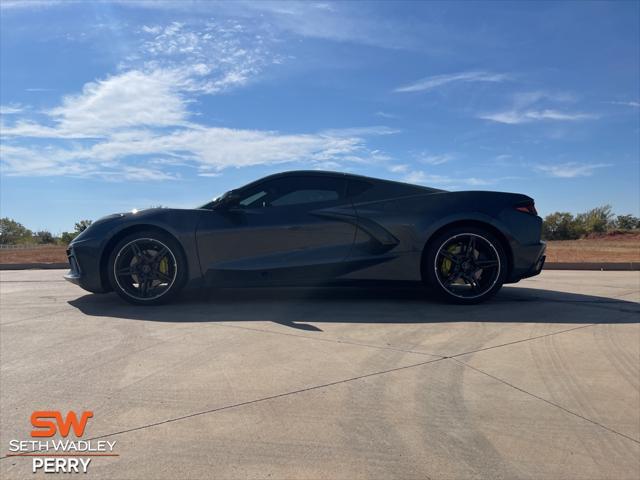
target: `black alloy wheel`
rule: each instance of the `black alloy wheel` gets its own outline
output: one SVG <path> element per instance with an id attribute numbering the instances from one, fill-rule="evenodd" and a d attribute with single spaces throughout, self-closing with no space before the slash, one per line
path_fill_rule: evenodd
<path id="1" fill-rule="evenodd" d="M 175 295 L 181 288 L 183 283 L 186 263 L 180 248 L 171 237 L 155 232 L 143 232 L 125 237 L 112 251 L 108 267 L 110 281 L 114 290 L 123 298 L 131 303 L 140 304 L 157 304 L 165 302 Z"/>
<path id="2" fill-rule="evenodd" d="M 440 235 L 432 243 L 428 253 L 427 276 L 428 281 L 442 297 L 451 302 L 466 304 L 478 303 L 495 294 L 502 286 L 506 272 L 507 263 L 504 249 L 499 241 L 491 233 L 475 228 L 457 228 Z"/>

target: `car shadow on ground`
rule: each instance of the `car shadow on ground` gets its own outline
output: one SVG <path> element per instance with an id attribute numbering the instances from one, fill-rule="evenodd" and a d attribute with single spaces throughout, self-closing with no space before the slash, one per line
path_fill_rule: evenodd
<path id="1" fill-rule="evenodd" d="M 100 295 L 89 294 L 68 302 L 86 315 L 144 321 L 165 322 L 236 322 L 269 321 L 300 330 L 322 331 L 318 324 L 329 322 L 344 323 L 392 323 L 480 322 L 581 324 L 586 323 L 638 323 L 639 316 L 628 315 L 640 313 L 640 304 L 620 299 L 538 289 L 505 286 L 497 296 L 483 304 L 466 306 L 446 304 L 438 300 L 421 286 L 360 286 L 356 287 L 274 288 L 233 288 L 198 290 L 183 293 L 174 303 L 158 306 L 137 306 L 127 304 L 113 293 Z"/>

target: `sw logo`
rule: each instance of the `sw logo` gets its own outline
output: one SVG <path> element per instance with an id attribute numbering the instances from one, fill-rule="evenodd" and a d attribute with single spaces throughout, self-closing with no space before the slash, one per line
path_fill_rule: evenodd
<path id="1" fill-rule="evenodd" d="M 64 419 L 59 411 L 34 411 L 31 416 L 31 425 L 37 429 L 31 432 L 31 437 L 53 437 L 58 431 L 61 436 L 66 438 L 72 428 L 77 438 L 83 435 L 88 419 L 93 417 L 93 411 L 87 411 L 83 412 L 79 421 L 75 412 L 71 411 L 67 413 L 66 419 Z M 55 419 L 55 423 L 51 419 Z"/>
<path id="2" fill-rule="evenodd" d="M 93 411 L 86 411 L 82 413 L 79 421 L 75 412 L 69 411 L 64 420 L 60 411 L 34 411 L 31 416 L 31 424 L 35 429 L 30 433 L 33 438 L 52 437 L 59 432 L 62 437 L 66 438 L 69 434 L 72 428 L 76 437 L 81 437 L 84 433 L 88 419 L 93 417 Z M 41 470 L 47 473 L 77 473 L 81 472 L 86 474 L 91 458 L 62 458 L 42 457 L 40 458 L 33 458 L 32 471 L 34 473 Z M 66 451 L 69 447 L 71 442 L 63 447 Z"/>
<path id="3" fill-rule="evenodd" d="M 10 440 L 9 444 L 10 456 L 15 457 L 21 456 L 32 457 L 32 472 L 55 473 L 86 473 L 93 457 L 116 457 L 120 455 L 113 453 L 116 441 L 102 440 L 80 440 L 85 433 L 88 421 L 93 417 L 93 411 L 83 411 L 79 416 L 75 411 L 70 411 L 63 415 L 60 411 L 52 410 L 33 411 L 30 418 L 33 429 L 31 433 L 32 440 Z M 67 438 L 70 434 L 76 437 L 75 441 Z M 53 439 L 56 435 L 62 438 Z"/>

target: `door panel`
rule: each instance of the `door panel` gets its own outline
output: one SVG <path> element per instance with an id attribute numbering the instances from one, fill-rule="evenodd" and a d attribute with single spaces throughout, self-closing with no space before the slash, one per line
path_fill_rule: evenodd
<path id="1" fill-rule="evenodd" d="M 353 244 L 356 230 L 354 209 L 344 196 L 344 182 L 339 180 L 311 177 L 298 177 L 272 180 L 240 194 L 247 200 L 237 208 L 214 211 L 204 216 L 197 233 L 201 266 L 209 283 L 241 284 L 246 285 L 314 281 L 329 278 L 338 274 L 341 265 L 349 254 Z"/>

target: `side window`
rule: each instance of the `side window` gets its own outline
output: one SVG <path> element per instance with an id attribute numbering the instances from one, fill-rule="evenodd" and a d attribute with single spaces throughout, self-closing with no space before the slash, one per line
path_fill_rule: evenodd
<path id="1" fill-rule="evenodd" d="M 243 192 L 243 197 L 239 203 L 242 208 L 262 208 L 291 206 L 336 201 L 345 197 L 346 181 L 340 178 L 320 176 L 288 176 L 267 181 L 255 187 L 250 191 Z"/>
<path id="2" fill-rule="evenodd" d="M 308 189 L 306 190 L 297 190 L 287 193 L 271 202 L 271 206 L 282 206 L 299 204 L 319 202 L 335 200 L 339 199 L 339 193 L 333 190 L 316 190 Z"/>
<path id="3" fill-rule="evenodd" d="M 239 205 L 243 207 L 251 207 L 258 206 L 260 202 L 258 202 L 268 194 L 264 189 L 259 191 L 251 194 L 240 201 Z"/>

